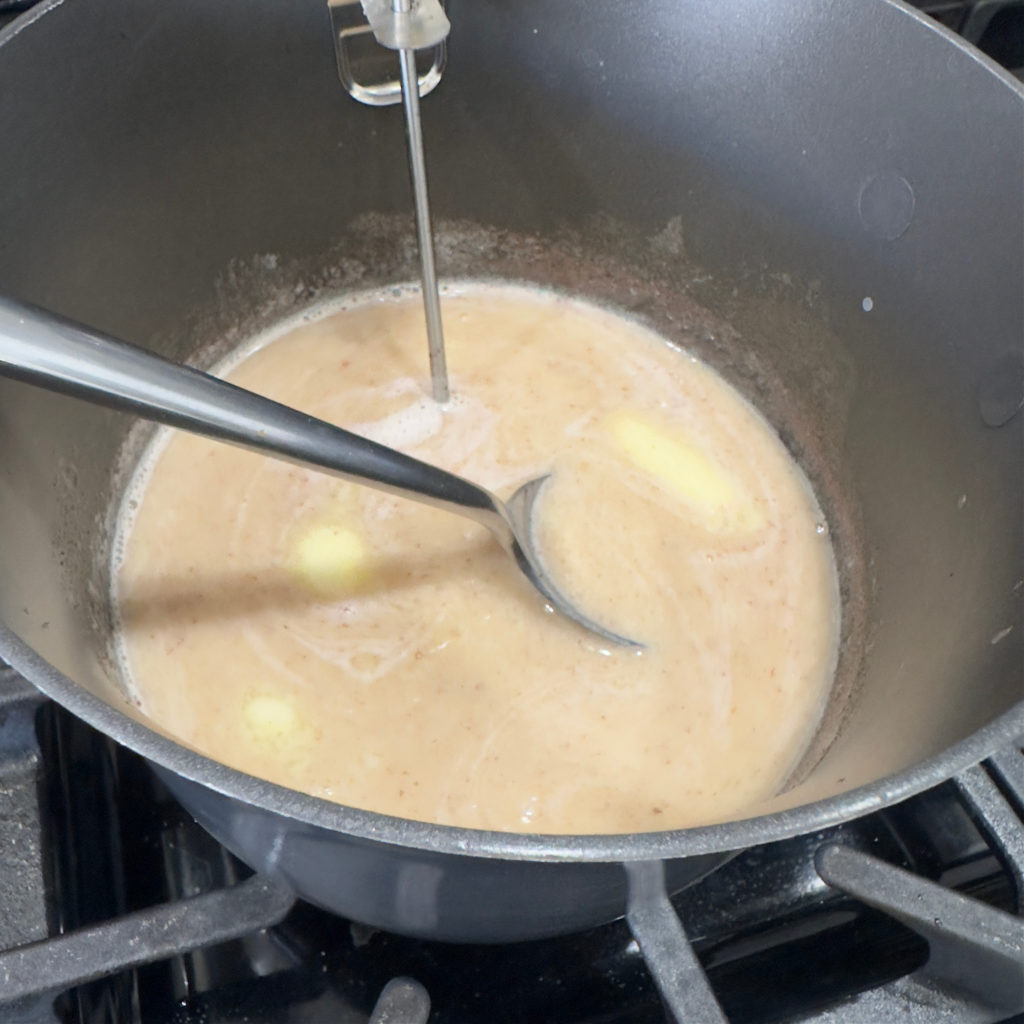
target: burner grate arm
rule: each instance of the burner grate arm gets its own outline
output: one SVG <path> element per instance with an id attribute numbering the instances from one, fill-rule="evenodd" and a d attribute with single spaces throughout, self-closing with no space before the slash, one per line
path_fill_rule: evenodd
<path id="1" fill-rule="evenodd" d="M 0 953 L 0 1003 L 9 1003 L 47 992 L 59 992 L 125 968 L 161 960 L 185 949 L 195 949 L 223 942 L 278 923 L 294 904 L 294 895 L 288 890 L 258 874 L 234 886 L 135 913 L 111 921 Z"/>

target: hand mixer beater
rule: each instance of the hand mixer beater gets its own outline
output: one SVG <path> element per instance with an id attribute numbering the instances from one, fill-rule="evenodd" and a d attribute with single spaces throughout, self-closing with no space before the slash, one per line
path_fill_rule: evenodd
<path id="1" fill-rule="evenodd" d="M 400 69 L 401 93 L 405 113 L 410 167 L 421 269 L 422 290 L 427 332 L 433 398 L 440 403 L 446 403 L 450 397 L 431 223 L 419 104 L 420 88 L 415 56 L 416 50 L 436 46 L 446 39 L 450 30 L 450 23 L 439 0 L 362 0 L 362 7 L 372 33 L 379 44 L 398 53 Z"/>

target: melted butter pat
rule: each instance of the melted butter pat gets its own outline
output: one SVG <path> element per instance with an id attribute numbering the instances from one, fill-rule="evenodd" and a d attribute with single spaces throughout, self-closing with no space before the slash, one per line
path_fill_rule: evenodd
<path id="1" fill-rule="evenodd" d="M 743 488 L 713 457 L 670 427 L 662 427 L 632 411 L 620 411 L 610 419 L 609 428 L 612 438 L 630 465 L 668 489 L 671 496 L 678 498 L 693 511 L 700 524 L 713 531 L 753 533 L 765 529 L 765 520 L 750 491 Z"/>
<path id="2" fill-rule="evenodd" d="M 740 816 L 781 787 L 814 734 L 834 671 L 839 600 L 832 554 L 811 489 L 765 422 L 717 376 L 635 323 L 583 303 L 521 288 L 465 285 L 444 299 L 447 345 L 455 402 L 443 411 L 429 399 L 420 301 L 372 297 L 262 343 L 229 371 L 231 381 L 462 474 L 506 496 L 528 478 L 551 471 L 538 511 L 537 535 L 555 578 L 593 618 L 648 645 L 642 652 L 608 647 L 551 614 L 485 531 L 462 518 L 183 433 L 156 444 L 130 492 L 139 509 L 122 520 L 115 590 L 124 673 L 148 714 L 185 743 L 245 771 L 347 804 L 409 818 L 477 828 L 554 833 L 622 832 L 691 826 Z"/>

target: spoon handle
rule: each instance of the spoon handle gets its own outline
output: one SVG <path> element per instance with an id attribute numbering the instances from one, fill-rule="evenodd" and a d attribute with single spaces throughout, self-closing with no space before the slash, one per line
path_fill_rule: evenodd
<path id="1" fill-rule="evenodd" d="M 472 518 L 493 529 L 499 515 L 496 497 L 460 477 L 195 369 L 172 361 L 47 312 L 0 297 L 0 375 L 218 440 L 261 452 Z"/>

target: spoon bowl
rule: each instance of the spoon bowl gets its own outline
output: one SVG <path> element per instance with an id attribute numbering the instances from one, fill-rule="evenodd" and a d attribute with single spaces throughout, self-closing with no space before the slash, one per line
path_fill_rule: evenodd
<path id="1" fill-rule="evenodd" d="M 631 647 L 643 647 L 640 643 L 608 629 L 580 611 L 576 605 L 562 593 L 546 569 L 536 545 L 533 527 L 533 513 L 534 505 L 544 485 L 550 478 L 550 473 L 528 481 L 517 489 L 503 506 L 500 502 L 495 502 L 508 532 L 507 537 L 492 525 L 491 530 L 515 560 L 521 571 L 546 600 L 549 607 L 575 622 L 591 633 L 615 645 Z"/>

